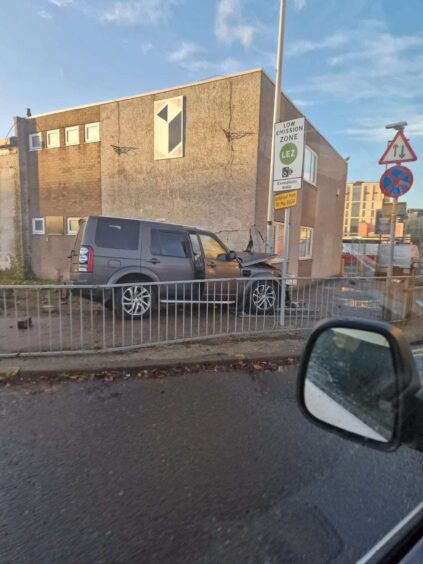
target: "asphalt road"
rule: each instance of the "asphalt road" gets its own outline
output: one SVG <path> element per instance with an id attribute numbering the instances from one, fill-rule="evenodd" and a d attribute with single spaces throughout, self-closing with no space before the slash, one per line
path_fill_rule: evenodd
<path id="1" fill-rule="evenodd" d="M 354 562 L 423 498 L 423 454 L 403 448 L 394 453 L 383 453 L 350 443 L 314 427 L 299 413 L 295 398 L 295 369 L 289 368 L 282 372 L 189 374 L 152 380 L 130 379 L 112 382 L 71 382 L 52 385 L 30 384 L 1 389 L 0 401 L 1 432 L 0 443 L 0 563 L 65 563 L 140 562 L 199 563 Z"/>

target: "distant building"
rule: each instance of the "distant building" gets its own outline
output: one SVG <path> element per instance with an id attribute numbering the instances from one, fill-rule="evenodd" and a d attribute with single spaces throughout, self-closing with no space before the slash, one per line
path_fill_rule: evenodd
<path id="1" fill-rule="evenodd" d="M 405 223 L 405 234 L 409 235 L 412 242 L 419 247 L 420 252 L 420 256 L 423 256 L 423 209 L 408 209 L 407 212 L 407 217 Z"/>
<path id="2" fill-rule="evenodd" d="M 67 278 L 69 265 L 67 257 L 74 244 L 79 217 L 89 215 L 107 215 L 167 220 L 172 222 L 203 226 L 216 232 L 231 249 L 244 250 L 252 237 L 258 250 L 262 250 L 266 229 L 266 219 L 270 162 L 274 84 L 260 68 L 250 71 L 211 79 L 158 91 L 36 115 L 15 118 L 15 139 L 3 141 L 0 147 L 0 269 L 18 266 L 43 278 Z M 319 277 L 339 274 L 342 249 L 342 224 L 346 175 L 346 161 L 306 119 L 305 124 L 305 153 L 303 186 L 298 196 L 298 204 L 291 213 L 289 272 L 294 275 Z M 301 112 L 282 94 L 280 121 L 302 117 Z M 276 210 L 275 215 L 276 236 L 280 252 L 284 210 Z"/>
<path id="3" fill-rule="evenodd" d="M 376 234 L 376 223 L 377 211 L 382 209 L 382 205 L 384 200 L 384 196 L 380 189 L 378 182 L 370 182 L 359 181 L 352 183 L 348 183 L 346 189 L 344 220 L 343 232 L 345 237 L 354 236 L 368 236 Z M 392 201 L 388 198 L 387 201 Z"/>

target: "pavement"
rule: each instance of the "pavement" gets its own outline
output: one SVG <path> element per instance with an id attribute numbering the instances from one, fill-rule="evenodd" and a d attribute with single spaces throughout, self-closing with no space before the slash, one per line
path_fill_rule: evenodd
<path id="1" fill-rule="evenodd" d="M 185 563 L 323 563 L 348 564 L 356 561 L 420 501 L 423 489 L 422 454 L 402 447 L 394 453 L 377 451 L 339 438 L 313 425 L 300 414 L 295 397 L 295 366 L 274 371 L 204 370 L 173 377 L 163 372 L 159 378 L 149 380 L 130 375 L 112 382 L 102 380 L 25 383 L 3 388 L 0 398 L 1 433 L 0 438 L 0 561 L 5 564 L 43 562 L 80 563 L 135 562 Z"/>
<path id="2" fill-rule="evenodd" d="M 230 364 L 236 361 L 250 361 L 254 360 L 275 361 L 299 356 L 304 344 L 304 336 L 306 332 L 299 331 L 286 334 L 266 334 L 255 337 L 238 337 L 213 339 L 162 346 L 147 347 L 132 351 L 108 353 L 97 353 L 81 355 L 64 355 L 33 357 L 13 357 L 0 359 L 0 379 L 11 378 L 17 375 L 26 376 L 46 375 L 100 372 L 104 370 L 118 370 L 125 371 L 136 369 L 163 368 L 173 366 L 211 365 L 216 364 Z"/>

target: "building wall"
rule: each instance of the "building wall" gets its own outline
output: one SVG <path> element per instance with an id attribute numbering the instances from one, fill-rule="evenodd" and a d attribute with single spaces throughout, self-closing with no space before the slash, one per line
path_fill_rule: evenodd
<path id="1" fill-rule="evenodd" d="M 257 167 L 257 146 L 258 138 L 261 71 L 257 71 L 164 92 L 101 105 L 102 142 L 101 155 L 102 214 L 157 219 L 202 226 L 215 231 L 232 248 L 238 250 L 245 249 L 249 239 L 249 231 L 254 222 Z M 154 161 L 154 139 L 153 128 L 154 102 L 184 95 L 185 125 L 184 157 Z M 128 152 L 117 152 L 112 146 L 131 148 Z"/>
<path id="2" fill-rule="evenodd" d="M 12 270 L 18 272 L 22 272 L 21 237 L 20 239 L 21 226 L 20 203 L 18 148 L 12 139 L 0 139 L 0 271 L 5 270 Z"/>
<path id="3" fill-rule="evenodd" d="M 343 232 L 345 236 L 353 236 L 358 234 L 358 226 L 351 228 L 351 222 L 357 220 L 358 224 L 363 223 L 367 225 L 367 235 L 371 235 L 375 234 L 376 215 L 376 211 L 382 209 L 382 205 L 384 200 L 384 196 L 380 189 L 378 182 L 364 182 L 360 181 L 346 184 L 346 191 Z M 359 197 L 352 196 L 359 192 Z M 358 206 L 352 207 L 355 202 Z M 389 198 L 387 201 L 391 201 Z"/>
<path id="4" fill-rule="evenodd" d="M 67 257 L 74 244 L 74 237 L 66 233 L 66 218 L 101 214 L 100 163 L 100 143 L 85 143 L 84 132 L 84 124 L 99 122 L 100 112 L 98 105 L 84 109 L 67 111 L 21 120 L 23 129 L 21 137 L 26 153 L 25 173 L 28 179 L 29 207 L 28 228 L 32 234 L 31 222 L 34 217 L 62 216 L 64 225 L 64 234 L 30 235 L 30 248 L 32 269 L 36 276 L 55 280 L 68 278 L 69 262 Z M 79 126 L 79 145 L 65 146 L 65 127 Z M 46 148 L 46 131 L 60 129 L 60 148 Z M 39 151 L 29 151 L 29 135 L 36 132 L 43 132 L 43 148 Z"/>
<path id="5" fill-rule="evenodd" d="M 344 159 L 338 154 L 318 131 L 306 119 L 305 144 L 318 154 L 317 187 L 305 181 L 298 195 L 297 207 L 291 208 L 288 272 L 293 275 L 321 277 L 339 274 L 342 249 L 342 229 L 347 165 Z M 265 237 L 266 229 L 265 221 L 266 217 L 269 179 L 274 88 L 273 83 L 263 72 L 261 90 L 259 153 L 257 187 L 256 224 Z M 312 260 L 299 259 L 300 227 L 314 228 Z M 283 95 L 281 101 L 280 121 L 284 121 L 301 117 L 301 112 Z M 276 222 L 284 223 L 284 210 L 276 210 L 273 216 Z"/>

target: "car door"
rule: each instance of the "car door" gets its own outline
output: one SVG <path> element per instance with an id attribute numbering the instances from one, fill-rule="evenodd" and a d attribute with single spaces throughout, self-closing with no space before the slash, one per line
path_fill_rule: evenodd
<path id="1" fill-rule="evenodd" d="M 218 238 L 212 233 L 200 233 L 199 234 L 204 257 L 204 272 L 206 280 L 221 279 L 231 279 L 226 282 L 221 282 L 214 284 L 208 284 L 209 299 L 213 299 L 214 295 L 221 298 L 229 298 L 235 296 L 238 284 L 236 278 L 241 277 L 241 272 L 239 262 L 237 258 L 226 260 L 222 258 L 227 255 L 228 250 Z"/>
<path id="2" fill-rule="evenodd" d="M 149 241 L 146 241 L 146 250 L 142 258 L 142 265 L 146 266 L 157 275 L 160 281 L 189 281 L 194 279 L 194 265 L 191 246 L 187 232 L 182 229 L 174 229 L 164 226 L 162 227 L 153 227 L 149 229 Z M 167 285 L 162 285 L 160 289 L 162 301 L 163 300 L 187 297 L 187 292 L 190 288 L 190 284 L 171 284 Z"/>

